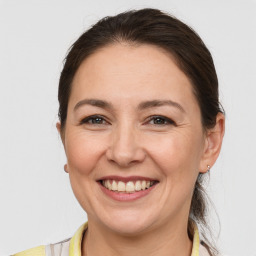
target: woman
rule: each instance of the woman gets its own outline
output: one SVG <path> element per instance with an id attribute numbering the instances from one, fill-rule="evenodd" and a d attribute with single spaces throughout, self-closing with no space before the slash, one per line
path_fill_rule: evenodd
<path id="1" fill-rule="evenodd" d="M 194 256 L 215 255 L 216 251 L 206 239 L 200 241 L 198 229 L 206 223 L 206 207 L 202 183 L 204 176 L 215 162 L 219 154 L 224 133 L 224 115 L 218 100 L 218 81 L 211 55 L 202 41 L 194 31 L 180 21 L 158 10 L 152 9 L 125 12 L 113 17 L 105 17 L 83 34 L 73 45 L 66 58 L 59 84 L 59 115 L 60 121 L 57 125 L 67 157 L 67 163 L 64 168 L 69 175 L 74 194 L 88 216 L 88 222 L 82 226 L 71 239 L 52 245 L 38 247 L 16 255 L 80 255 L 84 256 L 111 255 L 157 255 Z"/>

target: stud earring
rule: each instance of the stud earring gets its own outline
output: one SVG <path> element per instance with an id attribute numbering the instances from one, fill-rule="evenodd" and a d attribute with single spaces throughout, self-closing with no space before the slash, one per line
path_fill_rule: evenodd
<path id="1" fill-rule="evenodd" d="M 210 170 L 210 165 L 207 165 L 207 172 L 211 171 Z"/>

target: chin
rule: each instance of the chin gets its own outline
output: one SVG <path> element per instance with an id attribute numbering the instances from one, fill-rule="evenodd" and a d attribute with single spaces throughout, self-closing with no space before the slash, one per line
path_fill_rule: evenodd
<path id="1" fill-rule="evenodd" d="M 149 229 L 155 221 L 153 220 L 156 218 L 153 218 L 142 213 L 138 214 L 129 211 L 125 213 L 123 212 L 116 213 L 112 215 L 110 214 L 109 213 L 108 218 L 104 218 L 102 221 L 106 227 L 112 230 L 112 231 L 121 235 L 128 236 L 134 236 L 134 235 L 142 233 Z"/>
<path id="2" fill-rule="evenodd" d="M 148 226 L 143 223 L 132 223 L 128 221 L 121 221 L 118 223 L 113 224 L 108 228 L 111 228 L 113 232 L 120 234 L 118 235 L 129 236 L 133 236 L 138 235 L 146 231 Z"/>

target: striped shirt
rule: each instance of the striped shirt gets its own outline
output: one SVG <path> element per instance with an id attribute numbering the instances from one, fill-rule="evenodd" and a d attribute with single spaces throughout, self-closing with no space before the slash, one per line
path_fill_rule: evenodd
<path id="1" fill-rule="evenodd" d="M 12 255 L 15 256 L 81 256 L 81 247 L 83 235 L 87 228 L 87 223 L 85 223 L 78 229 L 73 237 L 69 239 L 59 242 L 60 243 L 51 244 L 44 246 L 39 246 L 19 253 Z M 209 256 L 209 254 L 205 247 L 204 247 L 200 244 L 199 233 L 197 228 L 195 228 L 193 240 L 193 244 L 191 256 Z"/>

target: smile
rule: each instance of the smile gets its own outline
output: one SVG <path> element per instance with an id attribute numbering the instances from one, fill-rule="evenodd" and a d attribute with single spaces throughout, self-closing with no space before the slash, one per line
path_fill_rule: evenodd
<path id="1" fill-rule="evenodd" d="M 126 193 L 133 193 L 148 189 L 157 183 L 156 182 L 156 181 L 137 180 L 135 181 L 127 181 L 127 182 L 115 180 L 105 179 L 107 180 L 101 180 L 101 184 L 106 188 L 111 191 L 121 192 Z"/>

